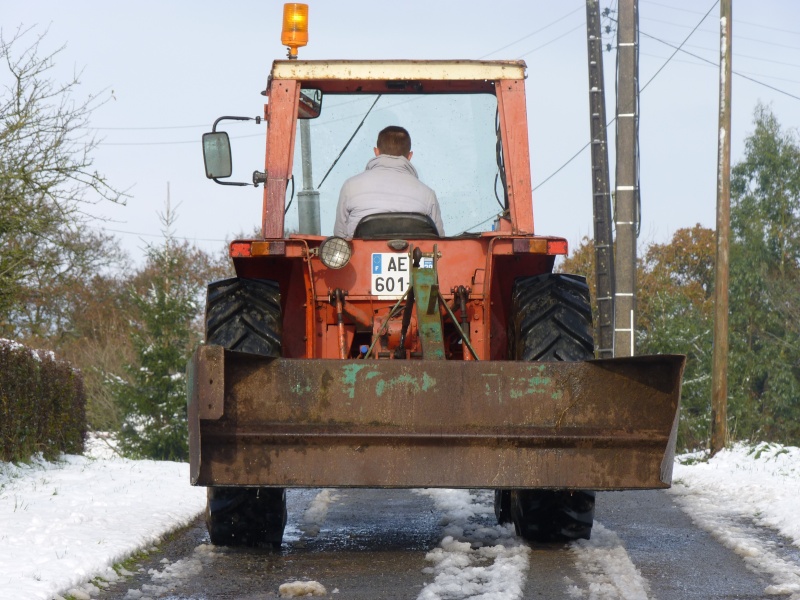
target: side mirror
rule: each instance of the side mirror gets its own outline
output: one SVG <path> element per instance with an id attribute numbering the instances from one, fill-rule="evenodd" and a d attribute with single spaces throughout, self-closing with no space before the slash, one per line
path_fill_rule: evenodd
<path id="1" fill-rule="evenodd" d="M 211 132 L 203 134 L 202 140 L 205 168 L 207 178 L 211 179 L 226 178 L 231 176 L 232 172 L 232 158 L 230 142 L 227 132 Z"/>
<path id="2" fill-rule="evenodd" d="M 298 119 L 314 119 L 320 116 L 322 107 L 322 100 L 323 94 L 321 90 L 312 88 L 305 88 L 300 91 L 298 106 Z"/>

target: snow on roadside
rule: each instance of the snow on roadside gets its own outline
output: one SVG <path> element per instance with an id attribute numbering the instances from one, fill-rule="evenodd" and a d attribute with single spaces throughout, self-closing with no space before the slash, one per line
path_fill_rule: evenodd
<path id="1" fill-rule="evenodd" d="M 134 461 L 117 458 L 96 459 L 87 457 L 66 455 L 56 464 L 34 459 L 29 465 L 0 464 L 0 598 L 25 598 L 46 600 L 69 592 L 78 597 L 87 597 L 95 588 L 86 582 L 98 576 L 112 582 L 118 577 L 111 566 L 139 550 L 153 547 L 165 533 L 190 523 L 205 507 L 205 489 L 189 486 L 188 464 L 174 462 Z"/>
<path id="2" fill-rule="evenodd" d="M 766 588 L 765 594 L 787 596 L 794 600 L 800 600 L 800 565 L 781 557 L 778 543 L 757 534 L 753 526 L 770 529 L 778 533 L 800 548 L 800 520 L 798 516 L 798 499 L 800 495 L 800 448 L 763 444 L 753 447 L 737 444 L 733 448 L 719 452 L 716 456 L 704 463 L 700 456 L 684 457 L 675 465 L 672 488 L 670 492 L 696 525 L 709 532 L 721 543 L 741 556 L 745 563 L 753 569 L 771 576 L 774 584 Z"/>
<path id="3" fill-rule="evenodd" d="M 649 585 L 632 562 L 617 534 L 607 529 L 600 522 L 594 522 L 590 540 L 579 540 L 570 544 L 570 550 L 575 557 L 576 568 L 589 587 L 585 590 L 568 580 L 569 587 L 568 592 L 571 598 L 587 598 L 591 600 L 648 600 Z"/>
<path id="4" fill-rule="evenodd" d="M 522 596 L 528 570 L 530 549 L 521 539 L 515 536 L 513 525 L 494 525 L 493 491 L 479 491 L 443 489 L 415 490 L 415 492 L 430 497 L 443 514 L 444 537 L 437 548 L 427 553 L 426 559 L 434 565 L 425 569 L 426 573 L 435 575 L 434 581 L 426 585 L 418 596 L 418 600 L 431 600 L 465 598 L 480 598 L 484 600 L 514 600 Z"/>
<path id="5" fill-rule="evenodd" d="M 150 599 L 174 592 L 188 580 L 200 574 L 206 565 L 216 558 L 216 550 L 214 546 L 207 544 L 199 544 L 193 551 L 191 555 L 173 562 L 165 558 L 160 561 L 165 566 L 160 570 L 152 569 L 148 571 L 152 583 L 144 584 L 139 589 L 129 588 L 124 600 L 135 600 Z"/>

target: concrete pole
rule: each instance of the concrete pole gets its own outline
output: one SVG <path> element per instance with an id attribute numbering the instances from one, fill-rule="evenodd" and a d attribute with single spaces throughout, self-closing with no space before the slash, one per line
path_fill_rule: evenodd
<path id="1" fill-rule="evenodd" d="M 720 4 L 720 72 L 717 207 L 716 227 L 715 307 L 712 364 L 711 455 L 724 448 L 728 438 L 727 419 L 727 382 L 729 289 L 730 186 L 731 102 L 732 95 L 731 82 L 732 68 L 731 61 L 732 35 L 731 0 L 722 0 Z"/>
<path id="2" fill-rule="evenodd" d="M 314 235 L 320 235 L 320 215 L 319 192 L 314 190 L 312 174 L 310 120 L 300 118 L 299 123 L 301 138 L 301 150 L 303 181 L 303 189 L 298 192 L 299 233 Z"/>
<path id="3" fill-rule="evenodd" d="M 604 85 L 603 50 L 599 0 L 586 0 L 587 22 L 587 51 L 589 66 L 590 114 L 592 177 L 596 299 L 598 310 L 597 337 L 595 343 L 597 358 L 613 358 L 614 330 L 614 266 L 610 185 Z"/>
<path id="4" fill-rule="evenodd" d="M 615 210 L 616 239 L 615 258 L 615 315 L 614 356 L 633 356 L 635 352 L 636 250 L 638 211 L 637 139 L 638 131 L 638 114 L 637 81 L 638 75 L 637 20 L 637 0 L 619 0 L 618 52 L 617 143 Z"/>

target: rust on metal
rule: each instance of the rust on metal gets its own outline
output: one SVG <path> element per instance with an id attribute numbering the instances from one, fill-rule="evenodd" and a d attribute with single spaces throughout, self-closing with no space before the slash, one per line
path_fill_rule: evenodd
<path id="1" fill-rule="evenodd" d="M 654 356 L 567 363 L 333 360 L 272 359 L 228 351 L 216 346 L 201 346 L 194 355 L 192 368 L 198 375 L 190 394 L 190 447 L 192 483 L 202 485 L 270 485 L 288 487 L 454 487 L 616 489 L 658 488 L 670 485 L 684 356 Z M 219 412 L 220 382 L 224 382 L 224 407 Z"/>

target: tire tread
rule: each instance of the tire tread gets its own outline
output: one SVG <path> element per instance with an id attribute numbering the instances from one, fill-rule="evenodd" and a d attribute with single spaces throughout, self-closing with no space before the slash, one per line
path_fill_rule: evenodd
<path id="1" fill-rule="evenodd" d="M 515 281 L 511 301 L 511 319 L 509 323 L 509 359 L 529 362 L 580 361 L 594 358 L 594 349 L 591 308 L 588 285 L 583 277 L 561 274 L 544 274 L 535 276 L 519 278 Z M 522 489 L 518 490 L 497 490 L 495 510 L 499 522 L 512 521 L 518 534 L 527 540 L 539 542 L 567 541 L 590 537 L 594 513 L 595 493 L 590 491 Z"/>
<path id="2" fill-rule="evenodd" d="M 232 278 L 211 283 L 207 290 L 206 317 L 206 343 L 219 345 L 231 350 L 271 357 L 281 356 L 282 321 L 279 285 L 271 280 Z M 256 488 L 222 486 L 207 488 L 206 524 L 212 544 L 223 546 L 280 546 L 287 518 L 285 488 Z"/>

